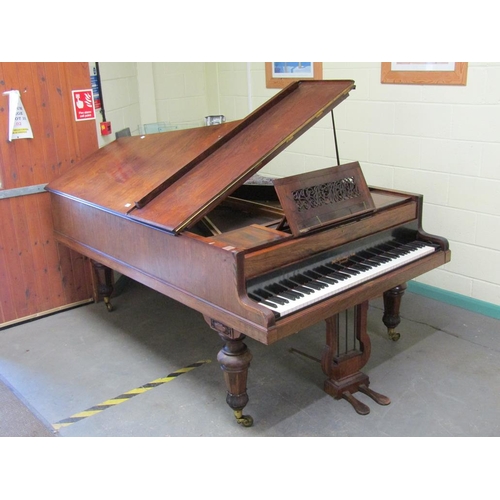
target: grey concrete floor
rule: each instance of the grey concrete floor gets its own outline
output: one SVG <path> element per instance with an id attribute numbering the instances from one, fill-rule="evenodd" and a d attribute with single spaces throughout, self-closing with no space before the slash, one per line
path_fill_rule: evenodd
<path id="1" fill-rule="evenodd" d="M 318 362 L 289 350 L 294 349 L 320 359 L 325 340 L 323 322 L 270 346 L 265 346 L 251 339 L 246 341 L 254 356 L 249 372 L 248 389 L 250 400 L 245 410 L 255 421 L 250 429 L 238 425 L 225 401 L 226 389 L 216 357 L 223 341 L 206 324 L 201 315 L 166 297 L 129 280 L 113 300 L 114 312 L 108 312 L 102 302 L 66 311 L 0 331 L 0 374 L 45 421 L 53 425 L 74 415 L 112 400 L 113 404 L 58 430 L 59 437 L 158 437 L 163 436 L 266 437 L 387 437 L 497 437 L 500 432 L 500 321 L 407 292 L 402 305 L 401 339 L 397 342 L 389 340 L 381 320 L 383 303 L 375 301 L 370 304 L 368 324 L 372 347 L 372 356 L 363 370 L 369 377 L 373 389 L 392 398 L 389 406 L 379 406 L 364 395 L 357 396 L 372 409 L 368 416 L 359 416 L 345 400 L 335 400 L 323 391 L 324 375 Z M 151 389 L 119 402 L 115 398 L 152 381 L 163 378 L 198 361 L 206 361 L 199 366 Z"/>

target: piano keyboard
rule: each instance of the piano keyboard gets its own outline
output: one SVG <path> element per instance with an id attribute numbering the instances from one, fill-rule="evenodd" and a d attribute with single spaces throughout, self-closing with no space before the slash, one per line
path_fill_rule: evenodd
<path id="1" fill-rule="evenodd" d="M 406 244 L 394 241 L 390 241 L 358 252 L 339 262 L 331 261 L 323 262 L 312 268 L 279 277 L 271 281 L 252 286 L 248 291 L 248 296 L 274 312 L 276 317 L 282 317 L 337 294 L 402 266 L 434 252 L 441 247 L 436 245 L 419 241 L 413 241 Z"/>

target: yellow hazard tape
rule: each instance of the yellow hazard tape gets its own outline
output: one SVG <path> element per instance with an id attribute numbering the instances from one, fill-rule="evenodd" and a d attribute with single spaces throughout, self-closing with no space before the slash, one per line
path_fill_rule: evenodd
<path id="1" fill-rule="evenodd" d="M 61 428 L 66 427 L 101 412 L 110 407 L 115 406 L 129 400 L 135 396 L 141 394 L 161 385 L 171 381 L 178 377 L 178 376 L 188 372 L 204 364 L 212 362 L 210 360 L 202 360 L 180 369 L 170 374 L 166 377 L 157 379 L 142 386 L 131 390 L 116 397 L 71 416 L 71 417 L 61 420 L 51 426 L 58 431 Z"/>

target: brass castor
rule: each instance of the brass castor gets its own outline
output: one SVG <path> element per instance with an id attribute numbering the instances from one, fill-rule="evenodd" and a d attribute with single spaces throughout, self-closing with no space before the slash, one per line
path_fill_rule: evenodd
<path id="1" fill-rule="evenodd" d="M 113 307 L 110 301 L 109 297 L 104 297 L 104 302 L 106 307 L 109 313 L 113 311 Z"/>
<path id="2" fill-rule="evenodd" d="M 234 412 L 235 418 L 236 416 L 237 423 L 242 425 L 245 427 L 251 427 L 253 424 L 253 418 L 249 415 L 243 415 L 241 410 L 235 410 Z"/>
<path id="3" fill-rule="evenodd" d="M 400 338 L 400 333 L 396 332 L 395 329 L 396 328 L 389 328 L 388 331 L 388 335 L 390 339 L 394 341 L 398 341 Z"/>

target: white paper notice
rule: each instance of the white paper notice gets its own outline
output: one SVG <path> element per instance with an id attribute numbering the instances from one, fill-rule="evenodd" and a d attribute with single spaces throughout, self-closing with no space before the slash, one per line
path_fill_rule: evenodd
<path id="1" fill-rule="evenodd" d="M 391 70 L 394 71 L 455 71 L 455 62 L 391 62 Z"/>
<path id="2" fill-rule="evenodd" d="M 33 138 L 33 134 L 31 126 L 23 105 L 21 99 L 20 92 L 17 90 L 12 90 L 3 93 L 9 96 L 9 129 L 8 127 L 9 135 L 8 140 L 11 141 L 15 139 Z"/>

